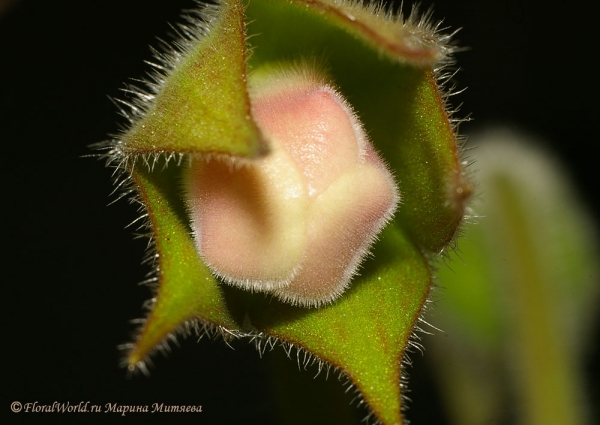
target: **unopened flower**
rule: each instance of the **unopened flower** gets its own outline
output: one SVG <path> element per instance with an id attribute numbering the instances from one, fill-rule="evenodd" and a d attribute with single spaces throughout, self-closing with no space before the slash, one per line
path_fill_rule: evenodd
<path id="1" fill-rule="evenodd" d="M 278 341 L 346 374 L 382 424 L 402 424 L 401 362 L 432 285 L 432 259 L 456 238 L 472 188 L 465 174 L 457 142 L 456 121 L 450 112 L 442 83 L 453 73 L 440 72 L 451 60 L 452 47 L 428 14 L 403 16 L 382 6 L 346 0 L 223 0 L 186 12 L 185 23 L 178 28 L 178 40 L 163 52 L 155 52 L 154 71 L 143 88 L 127 85 L 128 98 L 121 101 L 131 125 L 104 146 L 109 165 L 115 167 L 120 189 L 142 207 L 141 230 L 149 233 L 153 272 L 147 281 L 155 286 L 149 313 L 127 353 L 126 363 L 131 370 L 145 370 L 145 361 L 155 348 L 163 349 L 176 333 L 222 334 L 227 339 L 250 335 L 260 350 Z M 330 78 L 306 63 L 318 57 Z M 373 258 L 363 262 L 371 250 Z"/>
<path id="2" fill-rule="evenodd" d="M 376 236 L 395 211 L 399 198 L 393 177 L 370 143 L 360 122 L 345 99 L 316 71 L 303 67 L 285 71 L 271 71 L 250 80 L 250 91 L 253 114 L 268 143 L 269 153 L 236 167 L 230 159 L 221 157 L 208 161 L 197 160 L 193 164 L 186 180 L 187 195 L 197 248 L 212 272 L 230 284 L 255 291 L 270 292 L 285 301 L 306 306 L 317 306 L 334 300 L 346 289 Z"/>

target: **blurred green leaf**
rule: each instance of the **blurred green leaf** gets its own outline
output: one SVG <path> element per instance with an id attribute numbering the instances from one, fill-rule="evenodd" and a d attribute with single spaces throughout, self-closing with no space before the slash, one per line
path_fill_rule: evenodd
<path id="1" fill-rule="evenodd" d="M 479 146 L 476 151 L 481 197 L 473 206 L 480 217 L 477 224 L 469 227 L 466 237 L 459 244 L 459 258 L 450 262 L 450 268 L 440 268 L 438 283 L 445 288 L 440 296 L 438 322 L 450 338 L 432 338 L 435 367 L 439 370 L 455 424 L 478 424 L 500 419 L 526 424 L 581 424 L 586 422 L 580 363 L 586 335 L 592 322 L 600 279 L 598 267 L 598 249 L 594 226 L 556 161 L 521 136 L 505 131 L 492 131 L 473 139 Z M 506 410 L 507 404 L 515 404 L 514 413 Z"/>

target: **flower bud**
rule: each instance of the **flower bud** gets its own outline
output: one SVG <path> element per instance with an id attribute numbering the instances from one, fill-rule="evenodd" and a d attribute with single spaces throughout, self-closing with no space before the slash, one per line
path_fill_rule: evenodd
<path id="1" fill-rule="evenodd" d="M 301 69 L 269 72 L 264 75 L 258 74 L 250 80 L 252 113 L 270 148 L 266 155 L 238 165 L 232 159 L 214 158 L 207 161 L 195 160 L 186 178 L 186 190 L 196 244 L 200 254 L 213 273 L 228 283 L 245 289 L 272 293 L 284 301 L 305 306 L 318 306 L 332 301 L 346 289 L 377 235 L 395 211 L 399 197 L 393 177 L 371 145 L 361 124 L 344 98 L 313 70 Z"/>

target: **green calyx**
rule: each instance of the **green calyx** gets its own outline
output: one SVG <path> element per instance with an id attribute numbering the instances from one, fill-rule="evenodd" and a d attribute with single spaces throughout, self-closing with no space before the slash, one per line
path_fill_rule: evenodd
<path id="1" fill-rule="evenodd" d="M 132 126 L 115 145 L 114 156 L 132 176 L 131 184 L 146 209 L 156 251 L 157 283 L 155 303 L 126 360 L 130 368 L 142 367 L 145 358 L 170 335 L 190 323 L 219 330 L 224 335 L 234 338 L 250 335 L 276 339 L 304 350 L 345 373 L 359 390 L 376 417 L 384 424 L 402 424 L 401 362 L 430 291 L 432 276 L 428 258 L 444 249 L 457 233 L 471 189 L 462 169 L 454 130 L 434 70 L 449 51 L 435 31 L 361 6 L 331 2 L 256 0 L 246 4 L 236 0 L 220 2 L 218 13 L 211 12 L 204 35 L 189 37 L 183 50 L 165 61 L 165 73 L 151 89 L 149 101 L 134 118 Z M 311 60 L 326 71 L 332 81 L 351 104 L 375 146 L 394 173 L 402 199 L 393 221 L 384 229 L 348 291 L 332 304 L 315 310 L 297 307 L 222 284 L 210 271 L 197 252 L 180 183 L 190 158 L 226 156 L 248 162 L 269 152 L 269 145 L 254 122 L 247 84 L 248 75 L 282 63 L 297 63 Z M 185 155 L 178 165 L 167 160 L 180 154 Z M 157 166 L 148 167 L 147 157 L 157 157 Z M 199 31 L 202 25 L 192 24 L 186 30 Z"/>

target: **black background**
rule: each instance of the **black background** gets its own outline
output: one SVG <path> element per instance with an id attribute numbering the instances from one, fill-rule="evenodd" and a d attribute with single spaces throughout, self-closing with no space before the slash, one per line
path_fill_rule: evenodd
<path id="1" fill-rule="evenodd" d="M 148 270 L 140 264 L 145 242 L 132 240 L 131 231 L 122 228 L 136 216 L 135 209 L 123 201 L 107 208 L 111 186 L 108 170 L 99 161 L 81 156 L 89 153 L 87 145 L 107 139 L 106 134 L 116 131 L 117 113 L 106 96 L 120 97 L 119 89 L 128 78 L 142 76 L 147 69 L 142 60 L 151 58 L 147 45 L 156 45 L 155 36 L 163 36 L 169 31 L 168 22 L 177 23 L 180 9 L 192 7 L 192 0 L 162 1 L 121 0 L 81 1 L 20 0 L 0 16 L 0 138 L 2 149 L 2 239 L 5 253 L 2 257 L 3 373 L 1 415 L 8 415 L 9 423 L 58 421 L 84 423 L 143 422 L 196 423 L 276 423 L 264 366 L 253 348 L 239 341 L 232 350 L 219 341 L 187 339 L 165 360 L 157 356 L 151 376 L 126 378 L 116 346 L 130 340 L 134 327 L 127 322 L 142 315 L 141 304 L 149 295 L 148 288 L 135 286 Z M 456 55 L 462 70 L 454 80 L 468 90 L 455 99 L 475 119 L 460 128 L 466 134 L 491 123 L 508 123 L 539 136 L 565 163 L 581 195 L 592 212 L 598 216 L 598 134 L 599 120 L 595 20 L 599 12 L 596 2 L 504 0 L 438 0 L 433 14 L 452 29 L 463 28 L 455 38 L 470 49 Z M 89 401 L 93 403 L 150 404 L 154 402 L 203 405 L 205 412 L 198 416 L 172 415 L 159 417 L 146 415 L 54 416 L 10 413 L 9 406 L 12 401 L 44 403 Z M 445 423 L 436 391 L 419 353 L 411 373 L 411 408 L 407 415 L 416 424 Z M 598 381 L 599 332 L 586 359 L 590 400 L 600 400 Z"/>

